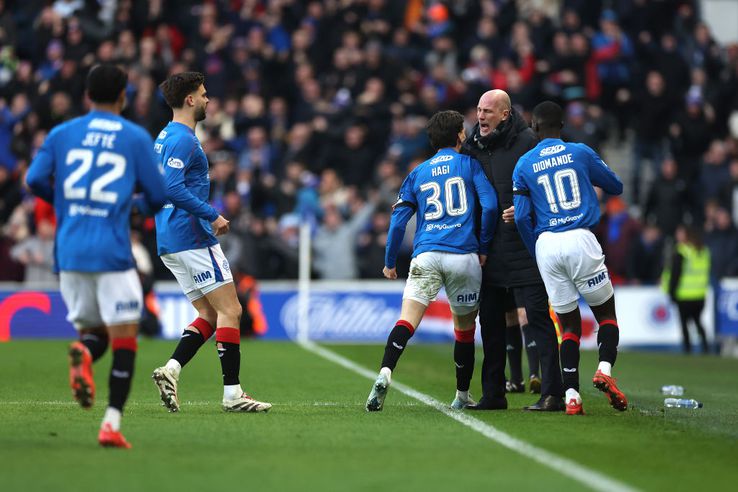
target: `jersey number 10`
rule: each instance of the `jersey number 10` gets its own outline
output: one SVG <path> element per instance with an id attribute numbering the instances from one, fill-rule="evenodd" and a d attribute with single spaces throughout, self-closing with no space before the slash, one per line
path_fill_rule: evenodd
<path id="1" fill-rule="evenodd" d="M 112 204 L 117 201 L 118 193 L 113 191 L 108 191 L 103 188 L 125 175 L 126 161 L 124 156 L 116 153 L 105 151 L 99 153 L 95 160 L 93 150 L 76 148 L 71 150 L 67 153 L 66 162 L 67 167 L 80 161 L 81 164 L 64 180 L 63 187 L 65 200 L 83 200 L 87 198 L 87 191 L 86 187 L 75 185 L 90 171 L 94 159 L 96 167 L 112 166 L 112 168 L 94 180 L 89 188 L 89 198 L 93 201 Z"/>
<path id="2" fill-rule="evenodd" d="M 559 209 L 566 210 L 571 210 L 577 208 L 581 205 L 581 197 L 577 174 L 574 169 L 568 168 L 557 171 L 553 175 L 553 179 L 556 191 L 556 197 L 554 197 L 554 191 L 551 185 L 551 181 L 548 174 L 543 174 L 537 178 L 537 183 L 543 186 L 550 209 L 551 213 L 558 213 Z M 567 199 L 567 195 L 564 183 L 564 179 L 568 180 L 571 190 L 571 200 Z"/>
<path id="3" fill-rule="evenodd" d="M 448 178 L 444 183 L 444 191 L 446 208 L 445 213 L 450 216 L 459 216 L 465 214 L 468 209 L 466 190 L 463 178 L 457 177 Z M 426 200 L 426 206 L 433 206 L 434 210 L 426 212 L 424 216 L 425 220 L 436 220 L 444 216 L 444 206 L 440 200 L 441 188 L 440 184 L 434 181 L 430 181 L 420 185 L 420 191 L 424 192 L 430 190 L 431 194 Z M 454 204 L 453 188 L 457 188 L 459 201 L 458 206 Z"/>

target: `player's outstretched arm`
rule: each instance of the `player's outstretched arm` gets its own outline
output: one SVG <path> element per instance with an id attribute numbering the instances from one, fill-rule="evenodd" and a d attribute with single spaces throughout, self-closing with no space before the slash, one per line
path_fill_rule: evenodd
<path id="1" fill-rule="evenodd" d="M 482 209 L 481 214 L 480 247 L 480 255 L 486 255 L 488 251 L 496 228 L 498 209 L 498 201 L 497 194 L 487 178 L 480 164 L 476 161 L 472 159 L 472 176 L 475 189 Z"/>

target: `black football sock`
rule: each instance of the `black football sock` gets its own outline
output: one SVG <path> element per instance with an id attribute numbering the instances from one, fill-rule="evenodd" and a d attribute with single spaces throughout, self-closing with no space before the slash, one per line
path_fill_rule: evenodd
<path id="1" fill-rule="evenodd" d="M 510 381 L 516 384 L 523 382 L 522 367 L 522 337 L 520 327 L 520 325 L 516 324 L 506 328 L 506 348 L 510 369 Z"/>
<path id="2" fill-rule="evenodd" d="M 189 325 L 196 329 L 196 331 L 188 329 L 184 330 L 183 334 L 171 358 L 179 362 L 180 366 L 184 367 L 194 356 L 200 348 L 212 334 L 214 330 L 210 324 L 205 320 L 201 318 L 197 318 Z"/>
<path id="3" fill-rule="evenodd" d="M 81 342 L 89 351 L 92 357 L 92 360 L 95 361 L 102 357 L 106 351 L 109 343 L 109 338 L 107 334 L 86 333 L 81 336 Z"/>
<path id="4" fill-rule="evenodd" d="M 522 328 L 529 370 L 529 375 L 533 375 L 540 376 L 539 370 L 540 364 L 538 349 L 529 324 L 524 324 Z"/>
<path id="5" fill-rule="evenodd" d="M 111 342 L 113 354 L 113 360 L 109 380 L 109 406 L 114 408 L 122 412 L 124 406 L 129 394 L 134 371 L 134 366 L 137 347 L 137 341 L 135 337 L 128 337 L 124 338 L 113 338 Z"/>
<path id="6" fill-rule="evenodd" d="M 617 349 L 619 342 L 619 329 L 616 320 L 604 320 L 599 327 L 597 338 L 599 349 L 599 361 L 607 362 L 614 366 L 617 356 Z"/>
<path id="7" fill-rule="evenodd" d="M 560 353 L 563 382 L 565 390 L 571 388 L 579 392 L 579 377 L 578 368 L 580 359 L 579 342 L 579 337 L 572 333 L 565 333 L 560 348 Z"/>
<path id="8" fill-rule="evenodd" d="M 459 391 L 468 391 L 473 374 L 475 361 L 474 329 L 466 331 L 455 330 L 454 359 L 456 370 L 456 389 Z"/>
<path id="9" fill-rule="evenodd" d="M 403 320 L 399 320 L 392 330 L 387 341 L 381 367 L 387 367 L 391 370 L 395 369 L 396 365 L 414 331 L 413 326 L 408 322 Z"/>
<path id="10" fill-rule="evenodd" d="M 218 327 L 216 330 L 216 342 L 218 354 L 220 359 L 223 377 L 223 384 L 227 386 L 239 384 L 240 362 L 240 332 L 237 328 L 225 327 Z"/>

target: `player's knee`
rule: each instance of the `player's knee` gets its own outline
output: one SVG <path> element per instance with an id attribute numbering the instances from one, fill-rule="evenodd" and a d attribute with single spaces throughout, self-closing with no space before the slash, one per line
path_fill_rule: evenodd
<path id="1" fill-rule="evenodd" d="M 234 302 L 224 307 L 222 311 L 218 313 L 219 315 L 237 319 L 240 320 L 242 313 L 242 307 L 239 302 Z"/>

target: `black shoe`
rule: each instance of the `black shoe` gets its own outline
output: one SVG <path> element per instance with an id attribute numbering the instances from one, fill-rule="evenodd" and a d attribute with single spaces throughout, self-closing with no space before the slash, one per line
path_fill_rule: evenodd
<path id="1" fill-rule="evenodd" d="M 559 397 L 551 395 L 543 396 L 535 403 L 525 407 L 522 409 L 529 411 L 546 411 L 551 412 L 564 411 L 566 407 L 562 397 Z"/>
<path id="2" fill-rule="evenodd" d="M 524 393 L 525 391 L 525 387 L 524 382 L 522 382 L 516 383 L 511 381 L 507 381 L 506 384 L 506 393 Z"/>
<path id="3" fill-rule="evenodd" d="M 466 409 L 469 410 L 504 410 L 508 408 L 508 403 L 505 397 L 492 397 L 490 398 L 482 397 L 476 405 L 467 406 Z"/>

